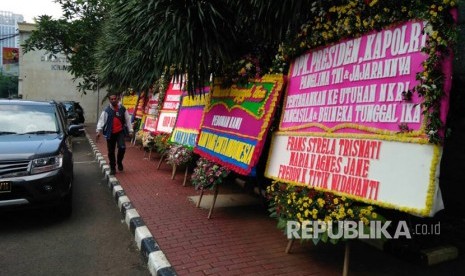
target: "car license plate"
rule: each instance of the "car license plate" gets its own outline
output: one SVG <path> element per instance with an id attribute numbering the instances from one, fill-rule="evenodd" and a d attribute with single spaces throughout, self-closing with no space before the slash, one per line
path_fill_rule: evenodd
<path id="1" fill-rule="evenodd" d="M 11 182 L 7 181 L 0 181 L 0 193 L 12 192 L 11 191 Z"/>

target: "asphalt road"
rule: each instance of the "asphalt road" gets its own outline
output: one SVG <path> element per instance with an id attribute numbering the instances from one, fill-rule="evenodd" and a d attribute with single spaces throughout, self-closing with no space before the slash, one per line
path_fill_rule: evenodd
<path id="1" fill-rule="evenodd" d="M 41 210 L 33 211 L 20 211 L 5 213 L 0 213 L 0 275 L 150 275 L 146 265 L 140 254 L 129 230 L 122 217 L 93 156 L 90 146 L 85 137 L 76 137 L 73 142 L 74 164 L 74 176 L 73 213 L 69 219 L 59 219 L 52 217 L 48 211 Z"/>

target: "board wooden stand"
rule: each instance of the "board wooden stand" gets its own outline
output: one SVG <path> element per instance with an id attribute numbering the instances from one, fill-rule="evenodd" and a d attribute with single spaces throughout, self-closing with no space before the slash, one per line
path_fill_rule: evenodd
<path id="1" fill-rule="evenodd" d="M 158 171 L 159 169 L 160 168 L 163 161 L 167 153 L 166 152 L 162 154 L 159 161 L 157 168 Z"/>
<path id="2" fill-rule="evenodd" d="M 219 189 L 219 185 L 216 185 L 215 187 L 213 201 L 207 218 L 209 219 L 211 218 L 218 194 Z M 198 209 L 200 206 L 200 204 L 203 196 L 204 190 L 202 187 L 199 199 L 196 206 Z"/>
<path id="3" fill-rule="evenodd" d="M 186 185 L 188 174 L 189 167 L 187 164 L 185 167 L 185 168 L 184 178 L 183 183 L 184 188 Z M 177 165 L 173 165 L 172 168 L 172 174 L 171 179 L 174 180 L 176 173 L 177 169 Z"/>

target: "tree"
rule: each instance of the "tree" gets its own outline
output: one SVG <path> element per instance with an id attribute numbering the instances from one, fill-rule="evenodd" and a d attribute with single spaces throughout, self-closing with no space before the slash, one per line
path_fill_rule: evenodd
<path id="1" fill-rule="evenodd" d="M 95 88 L 97 79 L 100 86 L 106 86 L 117 91 L 131 87 L 138 90 L 149 88 L 169 67 L 178 76 L 187 75 L 189 93 L 193 93 L 204 85 L 213 76 L 231 76 L 238 73 L 234 63 L 248 56 L 258 60 L 257 65 L 264 73 L 266 68 L 270 67 L 279 45 L 290 34 L 295 34 L 303 23 L 312 15 L 311 9 L 317 1 L 305 0 L 272 1 L 262 0 L 237 1 L 231 0 L 104 0 L 57 0 L 62 6 L 64 13 L 62 19 L 53 20 L 48 16 L 41 16 L 38 21 L 38 28 L 26 42 L 24 46 L 25 52 L 37 49 L 44 49 L 53 54 L 63 52 L 71 62 L 71 72 L 76 79 L 82 79 L 78 86 L 82 92 Z"/>
<path id="2" fill-rule="evenodd" d="M 10 76 L 4 75 L 0 70 L 0 98 L 10 98 L 18 95 L 18 77 L 16 76 Z"/>
<path id="3" fill-rule="evenodd" d="M 97 40 L 101 33 L 103 23 L 105 19 L 108 0 L 103 1 L 99 0 L 58 0 L 54 2 L 60 3 L 63 11 L 63 17 L 57 20 L 52 19 L 48 14 L 40 16 L 37 21 L 37 29 L 33 31 L 31 35 L 22 46 L 25 53 L 36 50 L 45 50 L 52 55 L 59 53 L 64 54 L 69 60 L 71 65 L 69 71 L 78 82 L 78 90 L 85 94 L 87 90 L 95 90 L 97 82 L 97 74 L 96 61 L 94 55 Z"/>
<path id="4" fill-rule="evenodd" d="M 244 1 L 222 0 L 199 1 L 193 0 L 132 0 L 111 2 L 111 11 L 105 25 L 105 30 L 96 50 L 101 80 L 108 85 L 118 85 L 118 80 L 124 85 L 136 85 L 142 88 L 149 87 L 163 72 L 167 66 L 172 66 L 178 74 L 188 73 L 188 90 L 193 94 L 195 89 L 202 87 L 212 74 L 223 76 L 229 74 L 228 68 L 235 69 L 231 65 L 248 54 L 260 59 L 260 66 L 264 68 L 270 65 L 280 43 L 288 33 L 293 33 L 312 15 L 308 12 L 314 1 L 276 1 L 256 0 Z"/>

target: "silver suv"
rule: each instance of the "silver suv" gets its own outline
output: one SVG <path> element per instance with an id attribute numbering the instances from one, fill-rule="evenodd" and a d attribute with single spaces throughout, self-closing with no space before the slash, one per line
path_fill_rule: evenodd
<path id="1" fill-rule="evenodd" d="M 72 144 L 64 110 L 57 102 L 42 102 L 15 100 L 0 100 L 0 210 L 5 209 L 28 207 L 51 206 L 59 206 L 53 210 L 62 216 L 70 216 L 72 209 L 73 165 Z"/>

